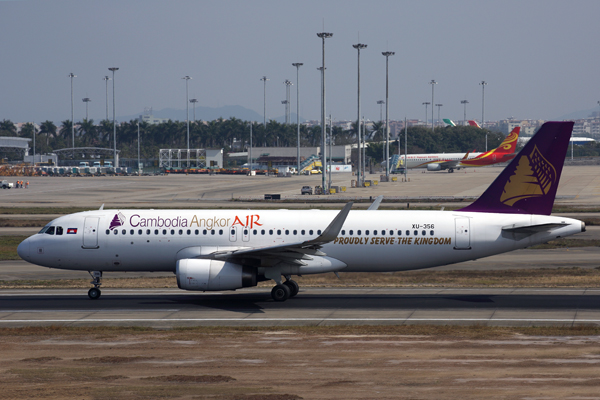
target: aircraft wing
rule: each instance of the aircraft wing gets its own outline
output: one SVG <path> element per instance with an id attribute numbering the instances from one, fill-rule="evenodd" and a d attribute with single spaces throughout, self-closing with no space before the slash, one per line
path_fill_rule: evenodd
<path id="1" fill-rule="evenodd" d="M 442 170 L 452 168 L 456 168 L 459 164 L 459 160 L 438 160 L 440 161 L 435 161 L 427 163 L 429 165 L 440 165 L 440 169 Z"/>
<path id="2" fill-rule="evenodd" d="M 222 260 L 246 258 L 255 259 L 267 259 L 278 260 L 287 263 L 297 265 L 304 265 L 303 260 L 309 260 L 311 256 L 324 256 L 327 254 L 319 250 L 325 244 L 334 241 L 337 237 L 349 213 L 353 203 L 349 202 L 344 207 L 322 233 L 316 238 L 307 241 L 281 244 L 281 245 L 252 248 L 236 249 L 231 250 L 219 251 L 201 257 Z"/>

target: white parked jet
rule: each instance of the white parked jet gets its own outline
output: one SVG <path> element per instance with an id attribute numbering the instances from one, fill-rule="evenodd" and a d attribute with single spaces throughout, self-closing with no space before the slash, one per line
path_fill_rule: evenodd
<path id="1" fill-rule="evenodd" d="M 26 261 L 51 268 L 89 271 L 94 278 L 88 294 L 91 299 L 99 298 L 102 273 L 112 271 L 173 271 L 180 289 L 202 291 L 232 290 L 256 285 L 258 281 L 275 280 L 272 296 L 275 301 L 283 301 L 298 294 L 298 285 L 291 276 L 331 272 L 367 272 L 411 270 L 467 261 L 526 247 L 584 231 L 584 223 L 574 219 L 550 216 L 573 126 L 573 122 L 552 122 L 545 124 L 483 194 L 471 205 L 456 211 L 378 211 L 376 201 L 370 210 L 350 211 L 351 202 L 340 211 L 300 210 L 100 210 L 77 213 L 54 219 L 37 234 L 23 241 L 18 248 L 19 255 Z"/>

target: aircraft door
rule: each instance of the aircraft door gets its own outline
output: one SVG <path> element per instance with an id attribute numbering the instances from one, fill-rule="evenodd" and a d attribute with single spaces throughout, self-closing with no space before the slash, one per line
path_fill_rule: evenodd
<path id="1" fill-rule="evenodd" d="M 83 248 L 90 249 L 95 249 L 99 248 L 98 243 L 98 231 L 99 217 L 89 217 L 85 219 L 83 233 Z"/>
<path id="2" fill-rule="evenodd" d="M 460 217 L 455 219 L 455 244 L 454 249 L 460 250 L 464 250 L 471 249 L 470 242 L 470 218 Z"/>
<path id="3" fill-rule="evenodd" d="M 233 226 L 229 228 L 229 238 L 230 242 L 236 242 L 237 240 L 237 226 Z"/>
<path id="4" fill-rule="evenodd" d="M 250 230 L 248 227 L 244 227 L 242 230 L 242 239 L 244 242 L 248 242 L 250 238 Z"/>

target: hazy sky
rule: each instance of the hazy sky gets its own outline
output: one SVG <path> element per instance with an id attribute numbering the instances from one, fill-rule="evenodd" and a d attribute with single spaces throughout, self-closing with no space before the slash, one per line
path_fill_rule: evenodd
<path id="1" fill-rule="evenodd" d="M 441 118 L 463 119 L 462 99 L 468 99 L 467 118 L 481 119 L 481 81 L 485 79 L 485 119 L 521 118 L 552 119 L 574 111 L 593 109 L 600 98 L 600 46 L 600 1 L 513 0 L 493 1 L 469 0 L 391 1 L 263 0 L 227 1 L 141 0 L 121 1 L 0 1 L 0 118 L 16 122 L 70 119 L 70 71 L 78 76 L 74 79 L 75 121 L 85 118 L 84 97 L 91 97 L 90 117 L 97 121 L 105 117 L 105 75 L 109 75 L 108 67 L 120 67 L 115 80 L 117 116 L 141 113 L 145 107 L 185 109 L 185 74 L 193 78 L 189 83 L 190 98 L 197 98 L 201 106 L 241 105 L 263 114 L 263 75 L 267 75 L 267 119 L 284 115 L 285 78 L 295 82 L 291 90 L 292 110 L 296 108 L 296 69 L 290 64 L 303 61 L 300 71 L 300 115 L 309 119 L 320 119 L 320 87 L 321 41 L 315 34 L 322 31 L 334 33 L 326 42 L 327 111 L 337 120 L 357 118 L 357 52 L 351 45 L 360 42 L 369 46 L 361 51 L 362 113 L 369 119 L 379 120 L 378 100 L 385 99 L 385 59 L 381 51 L 396 51 L 390 59 L 390 119 L 425 118 L 424 101 L 431 101 L 431 79 L 437 80 L 434 103 L 442 103 Z"/>

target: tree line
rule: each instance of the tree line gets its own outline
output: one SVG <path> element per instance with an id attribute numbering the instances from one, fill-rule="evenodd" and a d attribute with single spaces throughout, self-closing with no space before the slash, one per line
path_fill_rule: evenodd
<path id="1" fill-rule="evenodd" d="M 443 127 L 432 128 L 421 126 L 408 127 L 408 153 L 455 153 L 471 151 L 484 151 L 487 133 L 488 149 L 492 149 L 498 146 L 504 138 L 504 134 L 469 126 Z M 190 147 L 200 149 L 222 149 L 226 152 L 247 150 L 250 140 L 250 122 L 233 118 L 190 122 Z M 72 147 L 72 126 L 70 120 L 63 120 L 59 128 L 51 121 L 43 121 L 37 130 L 31 122 L 24 125 L 18 135 L 16 127 L 10 120 L 0 121 L 0 136 L 17 136 L 32 139 L 35 133 L 37 154 L 51 153 L 55 150 Z M 141 155 L 145 158 L 158 158 L 159 149 L 170 148 L 187 148 L 187 126 L 185 121 L 169 121 L 158 124 L 149 124 L 145 122 L 139 122 Z M 252 122 L 253 147 L 296 147 L 297 139 L 297 126 L 293 124 L 285 124 L 270 120 L 265 127 L 262 123 Z M 103 120 L 98 123 L 85 119 L 75 124 L 75 147 L 90 147 L 113 148 L 113 125 L 111 120 Z M 116 124 L 117 147 L 120 151 L 120 158 L 137 158 L 138 120 L 132 120 Z M 367 155 L 375 162 L 382 162 L 384 155 L 384 122 L 375 122 L 370 130 L 366 132 L 367 141 L 372 142 L 367 150 Z M 300 125 L 300 141 L 302 147 L 314 147 L 321 145 L 321 126 L 308 127 Z M 352 144 L 356 143 L 356 123 L 349 129 L 333 128 L 333 143 L 337 145 Z M 400 143 L 400 154 L 404 154 L 404 130 L 399 135 L 400 142 L 394 139 L 390 144 L 390 154 L 396 154 Z M 599 155 L 600 145 L 587 145 L 574 150 L 590 155 Z"/>

